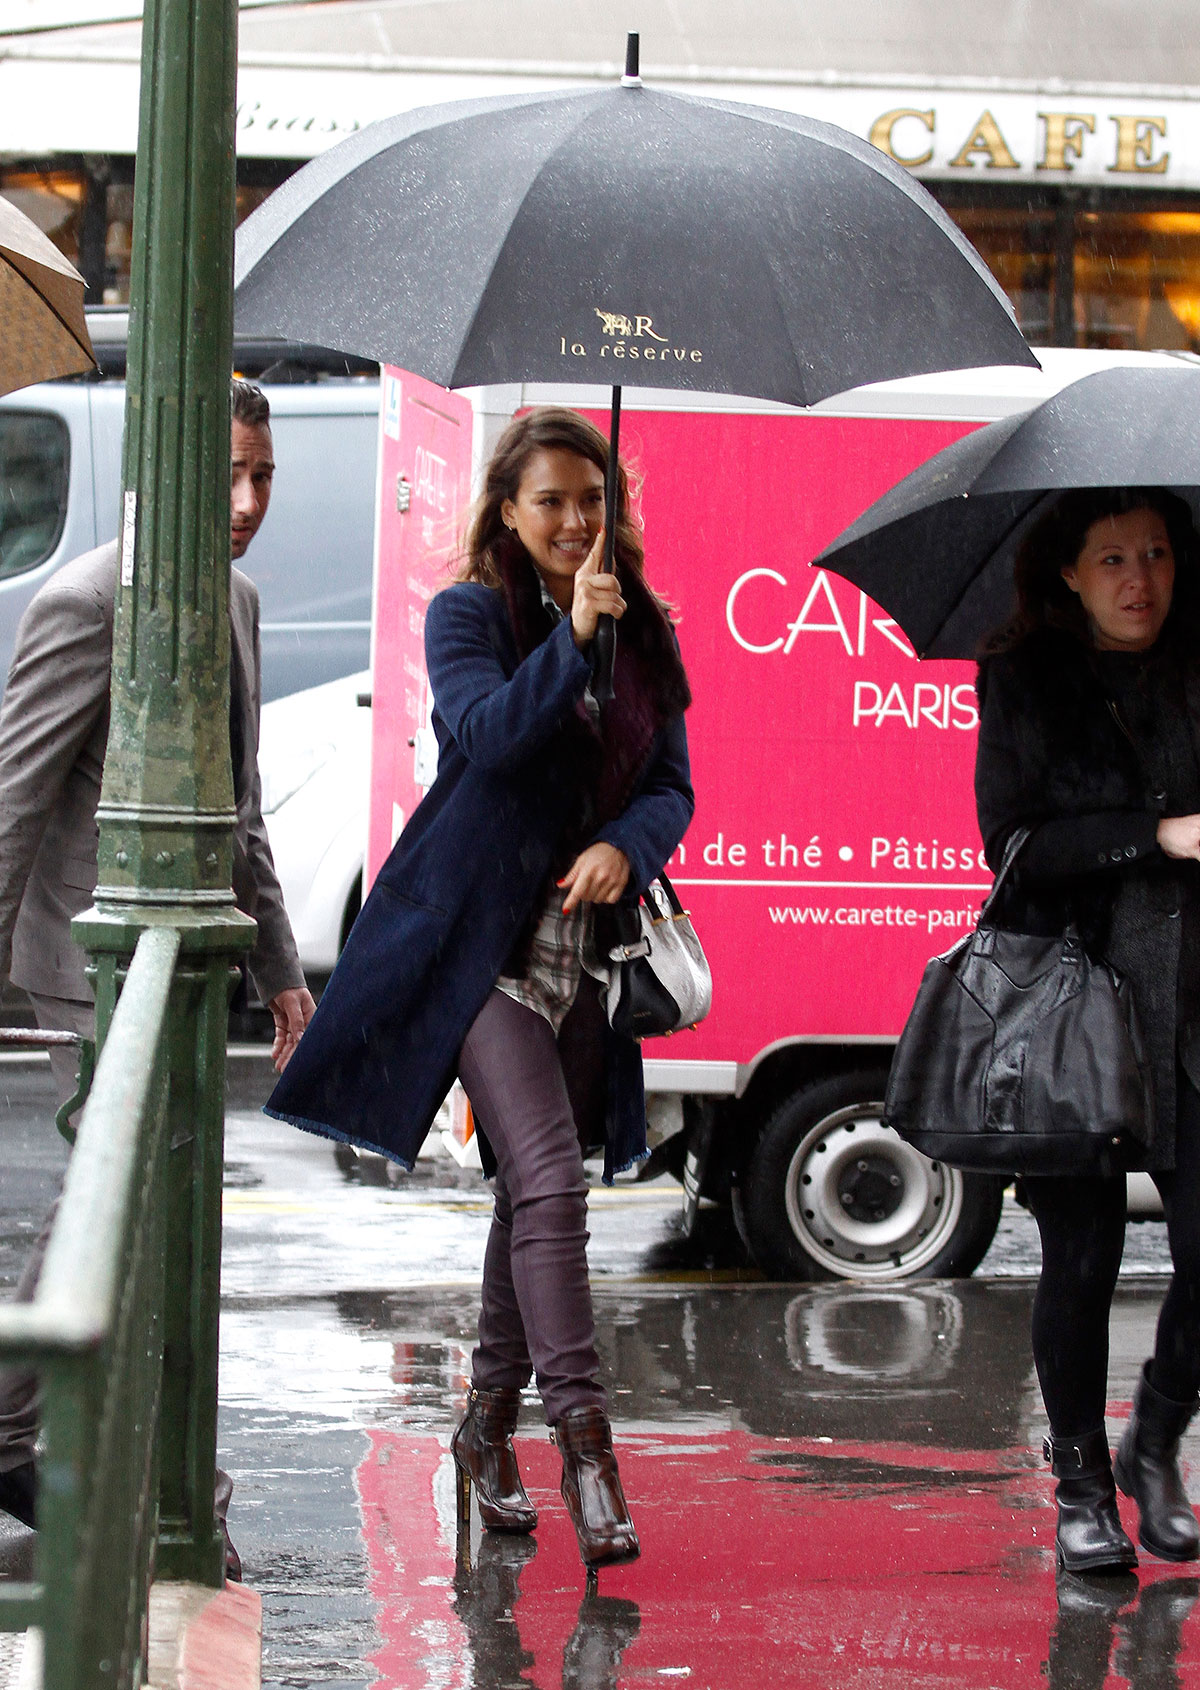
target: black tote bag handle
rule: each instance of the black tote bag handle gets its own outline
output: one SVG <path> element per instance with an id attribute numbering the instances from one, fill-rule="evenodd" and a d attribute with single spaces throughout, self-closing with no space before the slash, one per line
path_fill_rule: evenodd
<path id="1" fill-rule="evenodd" d="M 1009 875 L 1018 855 L 1029 839 L 1033 830 L 1027 826 L 1021 826 L 1014 830 L 1006 847 L 1000 867 L 981 909 L 977 924 L 980 928 L 986 923 L 988 916 L 997 900 L 1002 887 Z"/>

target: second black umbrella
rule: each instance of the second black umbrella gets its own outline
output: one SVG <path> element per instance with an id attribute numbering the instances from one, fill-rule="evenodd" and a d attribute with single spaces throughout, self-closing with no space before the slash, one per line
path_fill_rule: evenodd
<path id="1" fill-rule="evenodd" d="M 921 658 L 971 658 L 980 641 L 1011 609 L 1013 562 L 1017 546 L 1050 498 L 1063 491 L 1085 487 L 1164 486 L 1190 491 L 1200 487 L 1200 366 L 1180 365 L 1119 365 L 1070 384 L 1040 406 L 989 425 L 943 449 L 880 498 L 814 561 L 860 587 L 899 623 Z"/>

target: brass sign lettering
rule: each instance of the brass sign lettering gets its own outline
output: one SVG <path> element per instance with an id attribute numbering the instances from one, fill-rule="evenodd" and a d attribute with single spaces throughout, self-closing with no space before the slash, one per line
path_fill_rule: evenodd
<path id="1" fill-rule="evenodd" d="M 1162 153 L 1157 159 L 1153 158 L 1155 136 L 1166 138 L 1167 120 L 1163 116 L 1113 115 L 1111 120 L 1117 127 L 1117 146 L 1115 163 L 1108 167 L 1109 173 L 1150 173 L 1161 174 L 1166 172 L 1170 156 L 1169 152 Z"/>
<path id="2" fill-rule="evenodd" d="M 1095 117 L 1091 114 L 1069 113 L 1038 113 L 1045 126 L 1045 143 L 1043 157 L 1036 166 L 1037 170 L 1069 171 L 1075 168 L 1070 160 L 1082 158 L 1084 133 L 1095 133 Z"/>
<path id="3" fill-rule="evenodd" d="M 1018 170 L 1020 165 L 1008 146 L 992 113 L 985 109 L 977 121 L 972 132 L 958 153 L 949 162 L 951 168 L 972 169 L 976 155 L 982 155 L 985 161 L 984 168 Z"/>
<path id="4" fill-rule="evenodd" d="M 868 138 L 870 143 L 896 162 L 908 168 L 916 168 L 930 163 L 933 157 L 932 146 L 920 154 L 902 155 L 895 149 L 894 130 L 903 119 L 914 119 L 922 124 L 932 136 L 935 128 L 935 113 L 933 109 L 897 108 L 878 117 L 871 127 Z"/>

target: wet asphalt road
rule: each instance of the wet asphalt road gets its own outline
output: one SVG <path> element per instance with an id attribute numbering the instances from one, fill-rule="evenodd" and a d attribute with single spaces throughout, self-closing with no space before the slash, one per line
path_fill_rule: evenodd
<path id="1" fill-rule="evenodd" d="M 599 1599 L 585 1600 L 577 1552 L 558 1497 L 556 1462 L 531 1396 L 518 1442 L 527 1485 L 543 1516 L 535 1539 L 474 1538 L 471 1571 L 456 1565 L 452 1473 L 447 1447 L 468 1366 L 490 1202 L 478 1178 L 442 1157 L 402 1177 L 260 1116 L 270 1069 L 261 1058 L 231 1062 L 227 1134 L 220 1452 L 237 1485 L 229 1522 L 265 1611 L 264 1685 L 445 1690 L 602 1690 L 678 1682 L 696 1690 L 758 1686 L 1083 1690 L 1185 1690 L 1200 1683 L 1200 1623 L 1190 1617 L 1200 1586 L 1188 1570 L 1144 1559 L 1139 1582 L 1055 1584 L 1050 1489 L 1034 1454 L 1044 1426 L 1026 1343 L 1037 1244 L 1029 1218 L 1014 1208 L 976 1279 L 887 1289 L 768 1285 L 752 1272 L 725 1217 L 706 1210 L 692 1245 L 677 1239 L 678 1188 L 658 1183 L 595 1193 L 590 1219 L 599 1334 L 623 1470 L 644 1546 L 641 1562 L 601 1575 Z M 46 1117 L 47 1071 L 0 1064 L 8 1152 L 0 1206 L 0 1274 L 10 1283 L 65 1158 Z M 1133 1226 L 1113 1324 L 1110 1428 L 1116 1436 L 1152 1328 L 1166 1257 L 1161 1225 Z"/>

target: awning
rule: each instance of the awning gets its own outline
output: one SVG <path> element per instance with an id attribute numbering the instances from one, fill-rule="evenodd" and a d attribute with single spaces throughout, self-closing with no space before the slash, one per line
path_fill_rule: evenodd
<path id="1" fill-rule="evenodd" d="M 730 8 L 727 0 L 617 0 L 603 18 L 589 0 L 431 0 L 332 0 L 310 5 L 258 2 L 241 15 L 237 142 L 241 156 L 306 159 L 380 116 L 444 100 L 583 83 L 615 72 L 626 22 L 642 27 L 644 74 L 661 85 L 795 110 L 842 125 L 889 151 L 918 174 L 945 180 L 1062 183 L 1200 189 L 1200 35 L 1188 27 L 1193 0 L 1147 0 L 1131 30 L 1124 6 L 1093 6 L 1086 31 L 1062 0 L 961 0 L 952 30 L 945 28 L 944 0 L 861 0 L 855 7 L 798 7 L 789 0 L 756 0 L 755 7 Z M 69 152 L 131 154 L 135 151 L 140 26 L 116 23 L 0 38 L 0 154 L 23 157 Z"/>

